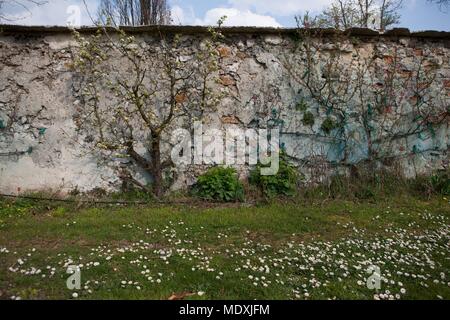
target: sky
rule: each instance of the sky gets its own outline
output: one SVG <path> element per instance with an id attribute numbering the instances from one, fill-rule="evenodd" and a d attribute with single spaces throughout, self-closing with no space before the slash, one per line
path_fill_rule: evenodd
<path id="1" fill-rule="evenodd" d="M 316 13 L 331 3 L 333 0 L 169 0 L 175 25 L 214 25 L 221 16 L 227 15 L 226 26 L 255 26 L 292 27 L 296 25 L 294 16 L 307 12 Z M 92 25 L 90 15 L 95 16 L 99 0 L 86 0 L 87 10 L 82 0 L 48 0 L 48 4 L 39 7 L 33 6 L 27 11 L 17 6 L 7 7 L 5 11 L 17 19 L 13 23 L 28 25 L 66 25 L 68 20 L 83 25 Z M 426 0 L 404 0 L 404 5 L 401 11 L 401 23 L 395 27 L 406 27 L 413 31 L 428 30 L 450 31 L 450 9 L 444 10 Z"/>

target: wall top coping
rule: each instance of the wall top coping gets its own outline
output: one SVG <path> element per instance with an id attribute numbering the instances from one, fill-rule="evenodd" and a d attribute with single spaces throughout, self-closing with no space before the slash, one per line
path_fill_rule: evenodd
<path id="1" fill-rule="evenodd" d="M 363 28 L 350 28 L 344 32 L 350 36 L 373 37 L 406 37 L 419 38 L 442 39 L 450 40 L 450 31 L 424 31 L 412 32 L 406 28 L 395 28 L 382 33 L 371 29 Z M 120 28 L 129 33 L 137 34 L 154 33 L 164 33 L 169 34 L 173 33 L 184 34 L 203 34 L 208 32 L 209 27 L 201 26 L 188 26 L 169 25 L 165 26 L 154 26 L 124 27 Z M 64 34 L 72 32 L 72 29 L 64 26 L 34 26 L 12 25 L 0 25 L 0 34 L 43 34 Z M 251 27 L 221 27 L 220 29 L 223 34 L 272 35 L 292 35 L 298 32 L 298 29 L 294 28 Z M 341 31 L 330 28 L 328 29 L 311 29 L 315 32 L 325 35 L 331 35 Z M 82 33 L 92 33 L 97 31 L 98 27 L 81 27 L 76 29 Z M 115 28 L 107 28 L 108 31 L 114 32 Z"/>

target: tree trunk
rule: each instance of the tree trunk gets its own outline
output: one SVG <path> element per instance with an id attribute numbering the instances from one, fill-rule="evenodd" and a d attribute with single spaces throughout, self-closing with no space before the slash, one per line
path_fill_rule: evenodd
<path id="1" fill-rule="evenodd" d="M 148 25 L 152 24 L 150 22 L 150 1 L 146 0 L 142 0 L 140 1 L 141 17 L 141 25 Z"/>
<path id="2" fill-rule="evenodd" d="M 161 138 L 159 134 L 152 134 L 151 150 L 152 162 L 151 171 L 153 178 L 153 192 L 156 197 L 161 197 L 163 194 L 163 188 L 162 184 L 163 184 L 162 174 L 161 153 L 160 146 Z"/>

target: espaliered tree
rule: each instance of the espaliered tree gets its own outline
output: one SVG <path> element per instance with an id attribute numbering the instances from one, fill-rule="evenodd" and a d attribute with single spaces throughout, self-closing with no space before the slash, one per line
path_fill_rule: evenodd
<path id="1" fill-rule="evenodd" d="M 364 163 L 373 169 L 380 163 L 390 163 L 416 154 L 433 152 L 439 143 L 435 136 L 440 127 L 450 120 L 450 99 L 445 93 L 445 82 L 439 72 L 441 65 L 435 59 L 426 56 L 420 48 L 409 48 L 408 59 L 404 59 L 399 50 L 405 50 L 401 45 L 388 48 L 376 43 L 366 45 L 351 37 L 347 33 L 338 31 L 324 35 L 323 32 L 299 25 L 297 41 L 290 52 L 285 54 L 282 60 L 295 88 L 300 88 L 303 108 L 305 115 L 304 124 L 311 123 L 311 129 L 317 138 L 328 141 L 335 148 L 336 158 L 328 161 L 345 166 L 354 167 Z M 414 143 L 417 139 L 424 140 L 432 138 L 434 143 L 422 148 Z M 312 127 L 311 117 L 322 119 L 319 126 Z"/>
<path id="2" fill-rule="evenodd" d="M 162 172 L 173 165 L 170 159 L 163 159 L 161 150 L 164 136 L 169 136 L 175 124 L 192 123 L 195 118 L 201 118 L 203 111 L 216 105 L 219 101 L 219 97 L 212 93 L 211 86 L 217 81 L 219 56 L 216 47 L 223 36 L 215 29 L 210 28 L 210 37 L 199 41 L 187 48 L 182 45 L 182 39 L 177 35 L 167 35 L 145 40 L 128 34 L 119 29 L 111 35 L 101 29 L 94 35 L 86 37 L 75 32 L 78 45 L 74 57 L 74 67 L 77 72 L 77 82 L 76 94 L 79 98 L 76 121 L 80 133 L 84 138 L 85 144 L 113 168 L 124 183 L 136 186 L 159 197 L 164 191 Z M 137 178 L 138 172 L 151 176 L 153 181 L 151 188 Z"/>

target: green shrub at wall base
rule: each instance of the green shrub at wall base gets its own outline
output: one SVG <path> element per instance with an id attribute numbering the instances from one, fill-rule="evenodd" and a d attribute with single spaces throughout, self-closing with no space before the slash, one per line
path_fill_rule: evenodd
<path id="1" fill-rule="evenodd" d="M 220 201 L 225 202 L 240 201 L 244 201 L 244 189 L 242 184 L 239 180 L 235 169 L 231 168 L 215 167 L 209 170 L 198 178 L 197 184 L 193 187 L 193 193 L 200 198 L 206 200 Z"/>
<path id="2" fill-rule="evenodd" d="M 261 167 L 259 164 L 250 174 L 249 180 L 250 184 L 257 186 L 263 193 L 266 196 L 271 198 L 279 195 L 286 196 L 294 196 L 297 190 L 298 174 L 297 169 L 288 162 L 282 154 L 280 158 L 279 170 L 276 175 L 266 176 L 261 175 Z"/>
<path id="3" fill-rule="evenodd" d="M 431 180 L 431 184 L 434 191 L 435 192 L 442 195 L 449 196 L 450 196 L 450 170 L 442 170 L 432 175 Z"/>

